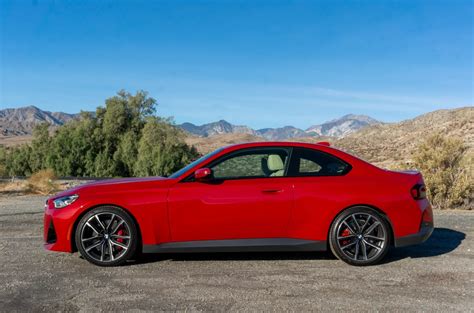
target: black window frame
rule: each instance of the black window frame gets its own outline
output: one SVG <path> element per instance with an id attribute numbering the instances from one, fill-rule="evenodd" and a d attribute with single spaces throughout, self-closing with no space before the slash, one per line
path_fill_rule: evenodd
<path id="1" fill-rule="evenodd" d="M 346 161 L 330 153 L 316 149 L 309 148 L 303 147 L 293 147 L 290 161 L 287 172 L 286 171 L 287 177 L 299 177 L 297 178 L 306 177 L 331 177 L 344 176 L 348 174 L 352 169 L 352 165 Z M 328 174 L 320 174 L 317 172 L 303 173 L 299 173 L 299 168 L 298 170 L 299 163 L 297 163 L 298 158 L 301 158 L 298 153 L 301 151 L 308 151 L 321 154 L 333 159 L 346 165 L 346 167 L 344 171 L 340 173 Z"/>
<path id="2" fill-rule="evenodd" d="M 287 162 L 285 163 L 284 176 L 247 176 L 224 178 L 212 178 L 211 182 L 212 181 L 225 181 L 232 180 L 255 179 L 267 179 L 284 178 L 288 177 L 288 173 L 292 159 L 293 147 L 283 146 L 265 146 L 263 147 L 253 147 L 236 150 L 228 153 L 204 165 L 197 168 L 196 170 L 200 168 L 208 168 L 212 169 L 212 167 L 229 159 L 241 154 L 244 155 L 250 152 L 258 152 L 267 150 L 283 150 L 287 152 Z M 181 181 L 183 182 L 195 182 L 194 173 L 192 173 Z"/>

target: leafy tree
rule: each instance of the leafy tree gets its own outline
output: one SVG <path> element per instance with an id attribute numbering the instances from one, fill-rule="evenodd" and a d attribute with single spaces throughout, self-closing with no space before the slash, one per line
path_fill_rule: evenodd
<path id="1" fill-rule="evenodd" d="M 58 128 L 54 134 L 50 135 L 47 124 L 40 125 L 35 129 L 33 142 L 29 145 L 0 151 L 0 170 L 6 172 L 10 175 L 27 176 L 42 169 L 53 169 L 58 176 L 90 176 L 103 177 L 145 175 L 166 175 L 183 166 L 191 159 L 197 155 L 196 150 L 185 144 L 182 132 L 172 125 L 171 121 L 162 119 L 155 116 L 157 102 L 142 90 L 133 95 L 123 90 L 105 101 L 105 107 L 98 107 L 95 113 L 81 112 L 79 119 Z"/>
<path id="2" fill-rule="evenodd" d="M 138 176 L 163 175 L 168 175 L 174 172 L 195 158 L 198 154 L 195 148 L 187 146 L 184 142 L 182 132 L 165 120 L 157 118 L 149 118 L 143 129 L 143 133 L 138 146 L 138 158 L 135 167 L 134 173 Z"/>
<path id="3" fill-rule="evenodd" d="M 11 149 L 7 154 L 6 163 L 7 171 L 10 176 L 28 176 L 32 174 L 32 170 L 30 166 L 31 145 L 24 145 L 17 148 Z"/>
<path id="4" fill-rule="evenodd" d="M 31 152 L 29 158 L 29 164 L 32 172 L 36 172 L 44 168 L 48 168 L 48 158 L 50 143 L 51 139 L 50 138 L 48 129 L 49 125 L 48 123 L 43 123 L 36 126 L 33 132 L 34 139 L 31 146 L 32 147 Z"/>
<path id="5" fill-rule="evenodd" d="M 0 177 L 2 176 L 6 176 L 8 175 L 7 166 L 6 161 L 7 163 L 7 151 L 5 147 L 1 145 L 0 146 Z"/>

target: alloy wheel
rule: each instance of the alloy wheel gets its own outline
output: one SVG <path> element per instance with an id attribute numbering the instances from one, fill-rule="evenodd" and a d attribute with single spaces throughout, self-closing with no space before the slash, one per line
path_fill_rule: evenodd
<path id="1" fill-rule="evenodd" d="M 339 224 L 337 228 L 337 237 L 336 242 L 341 252 L 348 258 L 354 261 L 365 261 L 369 262 L 377 258 L 383 252 L 385 247 L 388 243 L 388 235 L 383 225 L 383 223 L 378 216 L 368 213 L 354 213 L 345 217 Z"/>
<path id="2" fill-rule="evenodd" d="M 81 231 L 80 239 L 83 250 L 87 255 L 89 257 L 100 262 L 113 262 L 122 258 L 130 247 L 133 238 L 132 237 L 129 224 L 121 217 L 119 215 L 112 212 L 101 212 L 90 216 L 84 224 Z"/>

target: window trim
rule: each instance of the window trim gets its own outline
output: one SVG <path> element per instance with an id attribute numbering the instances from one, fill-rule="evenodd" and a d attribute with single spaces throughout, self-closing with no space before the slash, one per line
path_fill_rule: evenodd
<path id="1" fill-rule="evenodd" d="M 292 150 L 292 156 L 288 168 L 287 177 L 299 178 L 312 177 L 335 177 L 344 176 L 348 174 L 353 168 L 351 164 L 344 160 L 332 154 L 321 150 L 304 147 L 295 147 Z M 332 158 L 348 166 L 346 168 L 343 172 L 334 174 L 329 174 L 307 173 L 300 173 L 295 169 L 296 163 L 295 163 L 298 157 L 298 150 L 305 150 L 318 153 L 323 154 Z"/>
<path id="2" fill-rule="evenodd" d="M 266 146 L 262 147 L 253 147 L 236 150 L 230 152 L 223 155 L 203 166 L 199 166 L 196 170 L 202 168 L 210 168 L 231 158 L 236 155 L 254 151 L 259 151 L 272 150 L 279 149 L 287 152 L 287 157 L 288 161 L 286 162 L 283 176 L 269 176 L 265 177 L 255 176 L 246 176 L 226 178 L 213 178 L 210 182 L 223 181 L 237 180 L 252 179 L 263 179 L 288 178 L 288 173 L 292 159 L 291 159 L 294 147 L 282 146 Z M 183 182 L 195 182 L 194 173 L 192 173 L 181 181 Z"/>

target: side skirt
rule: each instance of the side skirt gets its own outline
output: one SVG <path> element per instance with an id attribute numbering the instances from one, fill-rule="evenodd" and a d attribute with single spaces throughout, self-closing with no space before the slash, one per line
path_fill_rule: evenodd
<path id="1" fill-rule="evenodd" d="M 155 245 L 143 245 L 143 253 L 186 253 L 209 252 L 261 252 L 284 251 L 323 251 L 327 250 L 327 246 L 326 241 L 317 241 L 297 239 L 287 238 L 269 238 L 265 239 L 244 239 L 222 240 L 191 241 L 181 242 L 172 242 Z"/>

